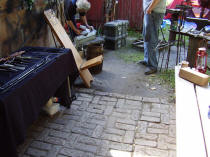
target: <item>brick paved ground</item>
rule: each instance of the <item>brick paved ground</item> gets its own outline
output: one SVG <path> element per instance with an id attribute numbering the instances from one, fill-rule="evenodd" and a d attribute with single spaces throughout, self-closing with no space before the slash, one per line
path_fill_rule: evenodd
<path id="1" fill-rule="evenodd" d="M 168 103 L 167 100 L 156 98 L 150 98 L 135 96 L 129 96 L 111 93 L 98 92 L 91 89 L 79 89 L 77 100 L 73 102 L 70 109 L 65 109 L 60 115 L 53 118 L 49 118 L 45 116 L 41 116 L 39 120 L 30 128 L 28 136 L 24 144 L 18 148 L 19 154 L 20 157 L 68 157 L 66 156 L 73 157 L 176 157 L 175 118 L 175 108 L 174 104 Z"/>

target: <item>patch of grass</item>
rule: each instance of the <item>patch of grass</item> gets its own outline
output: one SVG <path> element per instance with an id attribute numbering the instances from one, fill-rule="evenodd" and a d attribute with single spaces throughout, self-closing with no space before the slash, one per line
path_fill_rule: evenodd
<path id="1" fill-rule="evenodd" d="M 166 70 L 161 72 L 158 76 L 163 82 L 169 84 L 172 89 L 175 89 L 175 70 L 173 69 L 169 69 L 171 70 Z"/>
<path id="2" fill-rule="evenodd" d="M 161 30 L 159 30 L 159 38 L 160 40 L 163 40 L 163 35 L 166 41 L 168 41 L 169 38 L 169 29 L 170 29 L 170 25 L 166 24 L 166 26 L 164 28 L 162 28 L 162 33 Z M 163 34 L 162 34 L 163 31 Z"/>
<path id="3" fill-rule="evenodd" d="M 134 29 L 129 29 L 128 32 L 128 37 L 126 42 L 126 44 L 127 42 L 126 47 L 122 48 L 124 49 L 118 49 L 120 50 L 116 51 L 116 55 L 120 58 L 126 62 L 134 62 L 134 63 L 140 60 L 143 60 L 144 58 L 144 52 L 143 52 L 139 49 L 134 48 L 132 45 L 133 42 L 137 39 L 141 38 L 142 36 L 140 32 L 138 31 L 132 30 Z"/>
<path id="4" fill-rule="evenodd" d="M 143 60 L 144 58 L 144 54 L 140 52 L 128 53 L 124 53 L 118 52 L 116 53 L 117 55 L 118 56 L 126 62 L 136 62 L 140 60 Z"/>
<path id="5" fill-rule="evenodd" d="M 207 70 L 206 74 L 210 76 L 210 70 Z M 210 67 L 210 62 L 207 63 L 208 67 Z M 210 81 L 210 77 L 208 81 L 209 83 Z"/>
<path id="6" fill-rule="evenodd" d="M 131 37 L 141 38 L 142 36 L 141 32 L 135 30 L 130 28 L 128 28 L 128 36 Z"/>
<path id="7" fill-rule="evenodd" d="M 210 59 L 209 60 L 210 57 L 210 48 L 207 49 L 208 57 L 208 62 Z M 210 76 L 210 70 L 207 70 L 206 74 Z M 210 62 L 207 63 L 208 67 L 210 67 Z M 210 83 L 210 79 L 209 77 L 209 81 Z"/>
<path id="8" fill-rule="evenodd" d="M 167 42 L 169 39 L 170 30 L 169 32 L 170 28 L 170 25 L 168 24 L 167 23 L 163 29 L 162 27 L 162 30 L 163 31 L 159 30 L 159 39 L 162 40 L 163 40 L 163 35 L 164 37 Z M 181 41 L 183 42 L 179 43 L 183 46 L 185 42 L 185 47 L 187 50 L 188 46 L 189 38 L 188 36 L 182 36 L 182 40 L 180 35 L 180 42 Z M 178 41 L 178 36 L 179 36 L 177 33 L 176 35 L 176 39 L 174 40 Z M 164 33 L 162 34 L 163 33 L 161 32 L 163 32 Z"/>
<path id="9" fill-rule="evenodd" d="M 206 74 L 210 76 L 210 71 L 207 71 Z M 208 81 L 210 84 L 210 77 Z"/>

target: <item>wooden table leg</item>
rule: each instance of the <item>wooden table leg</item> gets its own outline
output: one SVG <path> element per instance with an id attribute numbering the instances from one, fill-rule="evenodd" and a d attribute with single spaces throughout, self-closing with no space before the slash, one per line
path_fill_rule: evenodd
<path id="1" fill-rule="evenodd" d="M 199 37 L 190 36 L 189 39 L 188 51 L 187 56 L 187 60 L 189 63 L 189 65 L 191 68 L 194 67 L 195 63 L 196 53 L 198 50 L 198 48 L 203 47 L 207 47 L 207 41 Z"/>

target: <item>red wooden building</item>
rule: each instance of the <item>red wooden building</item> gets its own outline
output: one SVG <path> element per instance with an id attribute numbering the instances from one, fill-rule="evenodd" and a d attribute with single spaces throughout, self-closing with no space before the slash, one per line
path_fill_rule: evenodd
<path id="1" fill-rule="evenodd" d="M 119 3 L 116 6 L 116 12 L 115 19 L 122 19 L 129 20 L 130 24 L 129 26 L 137 30 L 141 30 L 142 29 L 143 17 L 143 10 L 142 1 L 144 0 L 118 0 Z M 104 0 L 88 0 L 91 4 L 91 8 L 87 15 L 88 19 L 92 24 L 93 25 L 98 27 L 103 25 L 105 21 Z M 205 17 L 203 18 L 208 18 L 209 20 L 210 14 L 210 7 L 209 2 L 210 0 L 190 0 L 192 3 L 193 8 L 192 10 L 193 12 L 195 17 L 200 17 L 201 7 L 199 3 L 201 1 L 208 2 L 208 4 L 206 7 L 205 5 L 206 9 L 204 12 Z M 169 4 L 168 4 L 167 8 L 175 8 L 177 4 L 181 4 L 183 1 L 187 1 L 185 0 L 174 0 Z"/>
<path id="2" fill-rule="evenodd" d="M 116 6 L 116 14 L 115 19 L 122 19 L 129 20 L 130 24 L 129 26 L 132 28 L 139 30 L 141 30 L 143 21 L 143 13 L 142 4 L 142 0 L 118 0 L 119 3 Z M 89 0 L 89 1 L 91 4 L 91 8 L 87 16 L 88 20 L 92 23 L 92 25 L 99 27 L 99 26 L 103 26 L 105 20 L 104 5 L 104 0 Z"/>

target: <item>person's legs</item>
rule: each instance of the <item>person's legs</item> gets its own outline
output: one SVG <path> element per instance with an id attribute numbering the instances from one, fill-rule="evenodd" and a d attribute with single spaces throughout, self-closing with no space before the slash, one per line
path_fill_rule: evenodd
<path id="1" fill-rule="evenodd" d="M 77 35 L 69 26 L 70 31 L 69 29 L 70 33 L 70 37 L 73 42 L 74 40 L 74 39 Z M 72 21 L 75 27 L 77 28 L 75 17 L 74 16 L 74 20 L 73 18 Z"/>
<path id="2" fill-rule="evenodd" d="M 150 28 L 150 23 L 151 19 L 150 21 L 151 16 L 149 14 L 145 14 L 144 16 L 143 27 L 143 33 L 144 47 L 144 60 L 146 63 L 147 65 L 148 63 L 148 57 L 149 51 L 148 42 L 150 38 L 150 32 L 149 34 L 150 30 L 151 26 Z"/>
<path id="3" fill-rule="evenodd" d="M 157 72 L 157 63 L 156 54 L 155 53 L 156 53 L 155 48 L 155 46 L 156 48 L 155 43 L 152 42 L 152 38 L 149 42 L 145 42 L 144 44 L 146 52 L 147 50 L 148 55 L 148 59 L 147 68 L 145 70 L 145 75 L 147 75 Z M 153 56 L 154 54 L 155 54 L 155 56 Z"/>
<path id="4" fill-rule="evenodd" d="M 145 74 L 148 74 L 153 73 L 157 71 L 158 64 L 156 56 L 157 52 L 157 50 L 156 48 L 158 44 L 158 30 L 161 24 L 164 14 L 158 13 L 156 13 L 152 12 L 147 19 L 147 25 L 150 27 L 147 30 L 146 34 L 145 32 L 147 38 L 145 38 L 144 48 L 146 55 L 147 53 L 148 61 L 148 67 L 149 67 L 145 72 Z"/>
<path id="5" fill-rule="evenodd" d="M 150 24 L 151 19 L 150 21 L 151 16 L 148 14 L 144 14 L 143 25 L 143 29 L 142 33 L 144 42 L 144 60 L 141 60 L 136 63 L 141 64 L 142 64 L 146 66 L 148 65 L 148 57 L 149 51 L 148 42 L 150 38 L 150 29 L 151 27 L 149 26 Z"/>
<path id="6" fill-rule="evenodd" d="M 152 12 L 151 15 L 150 28 L 151 26 L 150 30 L 151 35 L 150 39 L 149 44 L 150 49 L 148 57 L 148 65 L 152 67 L 157 69 L 158 65 L 157 59 L 156 56 L 158 49 L 157 51 L 158 39 L 158 30 L 162 22 L 164 14 Z"/>

